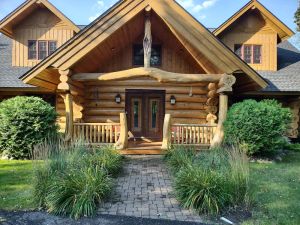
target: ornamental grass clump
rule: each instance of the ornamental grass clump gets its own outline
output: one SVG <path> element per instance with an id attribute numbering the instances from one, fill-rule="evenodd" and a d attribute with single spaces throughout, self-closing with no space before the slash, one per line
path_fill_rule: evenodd
<path id="1" fill-rule="evenodd" d="M 35 163 L 35 172 L 34 193 L 35 199 L 39 206 L 56 215 L 68 216 L 77 219 L 83 216 L 91 216 L 95 213 L 97 205 L 105 200 L 112 190 L 112 181 L 111 176 L 117 174 L 121 168 L 122 157 L 110 146 L 94 148 L 89 148 L 84 143 L 78 142 L 70 144 L 60 140 L 58 141 L 49 141 L 36 146 L 33 155 L 36 156 L 35 160 L 43 159 L 45 163 Z"/>
<path id="2" fill-rule="evenodd" d="M 194 209 L 198 212 L 210 215 L 216 215 L 232 208 L 241 207 L 248 208 L 251 203 L 251 191 L 249 179 L 249 163 L 246 154 L 237 147 L 233 146 L 231 147 L 210 149 L 210 151 L 202 152 L 194 156 L 193 160 L 189 163 L 181 167 L 175 175 L 175 192 L 178 199 L 184 207 Z M 182 154 L 186 154 L 187 149 L 186 148 Z M 182 149 L 176 151 L 183 151 Z"/>

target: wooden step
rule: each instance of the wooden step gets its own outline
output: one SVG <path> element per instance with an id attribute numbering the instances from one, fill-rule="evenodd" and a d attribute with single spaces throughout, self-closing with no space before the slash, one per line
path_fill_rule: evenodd
<path id="1" fill-rule="evenodd" d="M 128 149 L 126 150 L 120 150 L 120 153 L 124 155 L 158 155 L 165 154 L 165 152 L 163 150 L 153 149 L 142 150 L 138 149 Z"/>

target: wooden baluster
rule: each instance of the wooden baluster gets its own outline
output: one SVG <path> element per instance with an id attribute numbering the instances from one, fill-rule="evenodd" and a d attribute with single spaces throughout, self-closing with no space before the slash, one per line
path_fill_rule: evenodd
<path id="1" fill-rule="evenodd" d="M 204 144 L 204 127 L 201 127 L 201 144 Z"/>
<path id="2" fill-rule="evenodd" d="M 119 126 L 114 126 L 114 141 L 116 144 L 117 140 L 117 127 Z"/>
<path id="3" fill-rule="evenodd" d="M 197 143 L 200 144 L 201 143 L 200 130 L 200 126 L 198 126 L 197 129 Z"/>
<path id="4" fill-rule="evenodd" d="M 102 139 L 102 143 L 105 143 L 105 127 L 106 126 L 102 125 L 101 133 Z"/>
<path id="5" fill-rule="evenodd" d="M 196 128 L 197 127 L 193 126 L 193 143 L 196 144 Z"/>
<path id="6" fill-rule="evenodd" d="M 109 143 L 109 127 L 107 126 L 105 126 L 105 133 L 106 139 L 106 143 Z"/>
<path id="7" fill-rule="evenodd" d="M 89 142 L 92 143 L 92 139 L 93 135 L 92 137 L 93 133 L 93 126 L 91 125 L 89 125 L 89 133 L 90 131 L 89 136 Z"/>
<path id="8" fill-rule="evenodd" d="M 88 142 L 88 134 L 89 130 L 88 129 L 88 125 L 83 126 L 85 127 L 85 134 L 86 134 L 84 138 L 84 141 Z"/>
<path id="9" fill-rule="evenodd" d="M 97 125 L 93 125 L 93 143 L 96 143 L 96 139 L 97 129 L 96 131 Z"/>
<path id="10" fill-rule="evenodd" d="M 110 128 L 110 143 L 113 143 L 113 127 L 111 124 L 109 130 Z"/>

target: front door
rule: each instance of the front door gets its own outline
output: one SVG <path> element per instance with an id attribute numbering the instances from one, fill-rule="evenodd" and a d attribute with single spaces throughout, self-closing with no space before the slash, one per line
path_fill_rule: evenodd
<path id="1" fill-rule="evenodd" d="M 165 110 L 164 106 L 165 98 L 165 91 L 151 90 L 126 90 L 126 109 L 128 124 L 128 129 L 132 134 L 135 138 L 143 138 L 157 140 L 161 140 L 162 138 L 163 123 Z"/>

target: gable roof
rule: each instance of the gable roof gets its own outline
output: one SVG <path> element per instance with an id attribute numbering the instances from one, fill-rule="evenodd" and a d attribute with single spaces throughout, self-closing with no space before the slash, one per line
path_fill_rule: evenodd
<path id="1" fill-rule="evenodd" d="M 294 32 L 286 25 L 272 13 L 258 1 L 256 0 L 250 0 L 247 4 L 238 11 L 226 21 L 222 24 L 216 29 L 212 32 L 217 36 L 219 35 L 223 32 L 228 28 L 243 15 L 248 11 L 255 8 L 259 10 L 260 12 L 270 24 L 272 28 L 276 31 L 277 31 L 279 39 L 280 39 L 279 42 L 286 40 L 293 35 L 294 35 Z"/>
<path id="2" fill-rule="evenodd" d="M 42 5 L 52 12 L 54 14 L 60 19 L 70 26 L 76 33 L 80 31 L 80 28 L 78 27 L 68 18 L 65 15 L 49 2 L 46 0 L 27 0 L 8 15 L 0 21 L 0 32 L 1 32 L 11 38 L 13 37 L 12 28 L 12 27 L 20 22 L 25 18 L 33 11 L 41 5 Z"/>
<path id="3" fill-rule="evenodd" d="M 229 74 L 240 72 L 245 73 L 247 76 L 239 76 L 239 79 L 249 79 L 244 83 L 251 84 L 252 88 L 257 89 L 266 87 L 267 83 L 250 67 L 237 56 L 200 23 L 188 13 L 178 4 L 173 0 L 129 0 L 125 1 L 120 1 L 109 10 L 76 35 L 62 46 L 54 53 L 25 74 L 22 78 L 26 83 L 34 84 L 34 79 L 38 79 L 41 72 L 43 75 L 48 68 L 54 68 L 64 70 L 71 68 L 77 62 L 99 45 L 109 36 L 141 12 L 148 6 L 156 13 L 169 28 L 177 39 L 186 47 L 192 56 L 196 58 L 202 55 L 208 62 L 213 64 L 217 68 Z"/>

